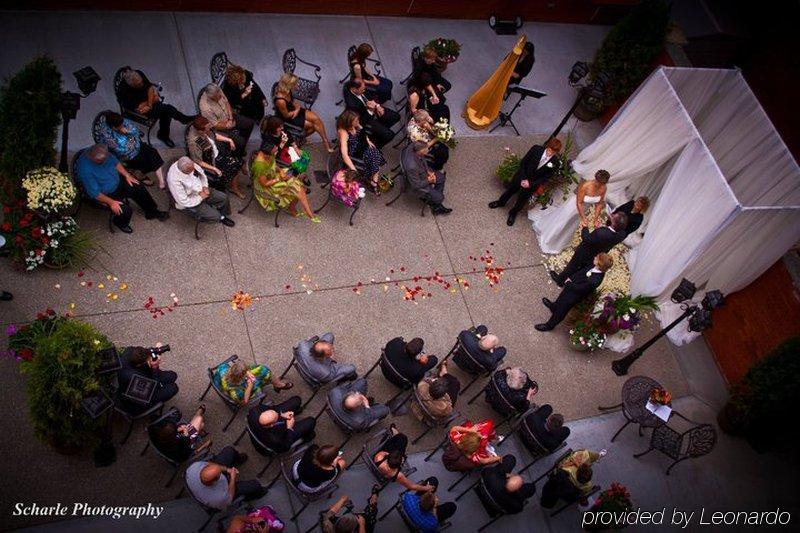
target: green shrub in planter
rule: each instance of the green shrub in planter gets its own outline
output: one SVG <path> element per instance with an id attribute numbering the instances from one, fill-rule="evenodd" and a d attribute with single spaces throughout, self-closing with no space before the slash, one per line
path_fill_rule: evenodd
<path id="1" fill-rule="evenodd" d="M 55 312 L 49 311 L 38 318 L 33 324 L 21 327 L 11 334 L 9 346 L 19 354 L 21 372 L 27 376 L 27 391 L 30 414 L 37 437 L 63 452 L 75 452 L 89 447 L 96 443 L 98 427 L 101 421 L 92 420 L 84 410 L 81 403 L 83 398 L 101 389 L 101 384 L 95 374 L 100 362 L 98 351 L 111 345 L 108 339 L 89 324 L 71 318 L 55 316 Z"/>

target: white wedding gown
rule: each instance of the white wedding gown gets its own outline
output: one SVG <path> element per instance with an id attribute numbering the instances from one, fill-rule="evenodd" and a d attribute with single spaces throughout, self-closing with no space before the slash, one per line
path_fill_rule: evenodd
<path id="1" fill-rule="evenodd" d="M 532 226 L 538 237 L 540 247 L 543 253 L 552 254 L 560 253 L 569 244 L 575 229 L 575 221 L 578 217 L 573 194 L 565 201 L 558 198 L 551 207 L 546 210 L 534 209 L 528 211 L 528 217 L 532 222 Z M 587 208 L 591 208 L 602 200 L 602 196 L 584 196 L 584 204 Z M 549 231 L 545 231 L 540 222 L 548 210 L 553 210 L 548 216 Z"/>

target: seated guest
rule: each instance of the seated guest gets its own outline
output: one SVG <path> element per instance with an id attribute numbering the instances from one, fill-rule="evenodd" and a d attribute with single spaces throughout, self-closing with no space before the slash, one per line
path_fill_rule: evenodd
<path id="1" fill-rule="evenodd" d="M 123 357 L 122 366 L 117 375 L 122 404 L 129 413 L 136 414 L 145 411 L 157 403 L 166 402 L 175 396 L 179 390 L 176 384 L 177 374 L 173 371 L 165 371 L 160 368 L 161 356 L 151 357 L 151 351 L 142 347 L 133 347 L 128 352 L 127 358 Z M 154 380 L 158 383 L 149 403 L 143 404 L 128 398 L 124 394 L 128 388 L 130 383 L 137 375 Z"/>
<path id="2" fill-rule="evenodd" d="M 225 533 L 274 533 L 283 532 L 285 528 L 285 524 L 278 516 L 274 509 L 268 505 L 262 505 L 254 509 L 247 509 L 247 514 L 236 515 L 231 518 Z"/>
<path id="3" fill-rule="evenodd" d="M 157 150 L 150 145 L 141 141 L 141 133 L 133 122 L 112 111 L 106 111 L 100 130 L 100 144 L 104 144 L 129 170 L 136 170 L 145 175 L 141 182 L 146 185 L 153 185 L 152 181 L 146 174 L 154 172 L 158 180 L 159 186 L 163 190 L 165 184 L 162 166 L 164 162 Z"/>
<path id="4" fill-rule="evenodd" d="M 624 213 L 627 217 L 627 224 L 624 231 L 626 235 L 629 235 L 636 232 L 640 227 L 643 221 L 643 216 L 649 207 L 650 205 L 649 197 L 643 196 L 625 203 L 616 208 L 613 212 L 612 215 L 616 213 Z"/>
<path id="5" fill-rule="evenodd" d="M 328 394 L 328 404 L 333 411 L 345 421 L 345 423 L 355 431 L 365 431 L 377 421 L 386 417 L 390 412 L 387 406 L 376 403 L 365 395 L 367 391 L 367 382 L 363 377 L 354 381 L 346 382 L 330 390 Z"/>
<path id="6" fill-rule="evenodd" d="M 485 325 L 478 325 L 475 332 L 469 330 L 465 330 L 460 333 L 458 338 L 462 346 L 468 353 L 469 358 L 459 350 L 453 356 L 454 361 L 460 368 L 467 369 L 476 373 L 481 372 L 485 369 L 489 369 L 494 370 L 506 355 L 506 351 L 505 347 L 499 346 L 499 340 L 497 336 L 492 334 L 488 334 L 488 330 Z M 476 369 L 473 361 L 477 361 L 480 367 Z"/>
<path id="7" fill-rule="evenodd" d="M 374 51 L 372 46 L 367 43 L 362 43 L 357 48 L 350 60 L 350 79 L 363 81 L 366 86 L 366 90 L 367 98 L 376 100 L 380 105 L 391 99 L 393 84 L 391 80 L 374 74 L 370 72 L 367 66 L 367 59 Z"/>
<path id="8" fill-rule="evenodd" d="M 382 148 L 394 138 L 395 134 L 391 129 L 400 119 L 400 115 L 394 110 L 385 108 L 374 99 L 369 99 L 365 94 L 366 86 L 362 80 L 350 80 L 344 84 L 344 102 L 346 109 L 355 111 L 359 115 L 361 122 L 368 131 L 378 148 Z"/>
<path id="9" fill-rule="evenodd" d="M 183 114 L 173 106 L 162 102 L 158 91 L 141 70 L 127 69 L 123 72 L 117 96 L 122 107 L 153 119 L 157 119 L 159 123 L 157 138 L 170 148 L 174 148 L 175 144 L 170 138 L 170 130 L 171 120 L 175 119 L 185 125 L 189 124 L 194 117 Z"/>
<path id="10" fill-rule="evenodd" d="M 493 421 L 489 419 L 476 424 L 468 422 L 461 426 L 455 426 L 450 429 L 442 460 L 443 464 L 448 471 L 457 471 L 462 472 L 472 470 L 477 467 L 493 464 L 502 460 L 502 456 L 497 455 L 491 447 L 489 442 L 496 438 Z"/>
<path id="11" fill-rule="evenodd" d="M 209 121 L 211 128 L 217 132 L 223 132 L 234 141 L 235 146 L 234 155 L 241 157 L 246 156 L 246 146 L 255 124 L 253 120 L 234 111 L 225 94 L 218 85 L 211 83 L 204 87 L 200 94 L 198 105 L 201 115 Z"/>
<path id="12" fill-rule="evenodd" d="M 253 189 L 256 201 L 267 211 L 274 211 L 278 209 L 285 209 L 294 217 L 305 216 L 315 223 L 319 223 L 321 219 L 311 208 L 303 182 L 290 171 L 281 168 L 277 165 L 274 153 L 269 153 L 259 150 L 251 165 L 251 175 L 253 179 Z M 302 211 L 296 210 L 299 202 Z M 273 147 L 273 152 L 278 151 Z"/>
<path id="13" fill-rule="evenodd" d="M 227 216 L 230 212 L 230 204 L 227 194 L 221 191 L 209 188 L 208 180 L 204 170 L 197 165 L 191 158 L 184 156 L 171 166 L 168 172 L 167 180 L 170 192 L 175 204 L 176 209 L 185 211 L 202 220 L 209 221 L 218 221 L 223 224 L 230 227 L 235 225 L 234 221 Z"/>
<path id="14" fill-rule="evenodd" d="M 325 150 L 331 153 L 333 150 L 326 132 L 324 123 L 315 112 L 302 106 L 296 102 L 292 93 L 298 82 L 299 78 L 293 74 L 284 73 L 278 82 L 275 91 L 273 103 L 277 115 L 281 117 L 284 121 L 303 131 L 307 137 L 315 131 L 322 140 Z"/>
<path id="15" fill-rule="evenodd" d="M 615 246 L 623 241 L 626 237 L 627 215 L 620 212 L 612 215 L 607 225 L 590 232 L 588 228 L 583 227 L 581 231 L 581 242 L 576 248 L 570 260 L 561 273 L 550 272 L 551 277 L 559 287 L 563 287 L 567 279 L 571 277 L 575 278 L 574 274 L 593 265 L 598 254 L 606 254 Z"/>
<path id="16" fill-rule="evenodd" d="M 316 421 L 312 416 L 297 420 L 295 415 L 300 409 L 303 400 L 298 396 L 293 396 L 284 402 L 274 405 L 257 405 L 251 408 L 248 414 L 247 422 L 250 429 L 262 443 L 277 453 L 283 453 L 288 451 L 296 441 L 310 442 L 314 439 Z"/>
<path id="17" fill-rule="evenodd" d="M 531 407 L 531 403 L 539 388 L 537 383 L 529 378 L 528 374 L 519 367 L 498 370 L 491 377 L 503 398 L 500 398 L 494 387 L 489 387 L 486 392 L 486 401 L 491 405 L 493 409 L 505 416 L 526 412 Z M 514 410 L 509 410 L 509 405 Z"/>
<path id="18" fill-rule="evenodd" d="M 438 103 L 438 94 L 448 92 L 453 85 L 441 75 L 447 65 L 433 48 L 426 46 L 421 53 L 421 60 L 415 67 L 415 72 L 418 76 L 421 73 L 427 74 L 430 78 L 431 84 L 424 87 L 429 94 L 433 103 Z"/>
<path id="19" fill-rule="evenodd" d="M 443 206 L 444 196 L 444 190 L 446 179 L 445 173 L 441 171 L 436 172 L 429 168 L 427 160 L 418 154 L 416 144 L 412 143 L 403 149 L 400 156 L 408 185 L 414 194 L 430 205 L 433 215 L 442 215 L 449 214 L 453 209 Z"/>
<path id="20" fill-rule="evenodd" d="M 148 430 L 151 441 L 158 451 L 177 463 L 181 463 L 189 459 L 193 453 L 198 452 L 203 447 L 210 446 L 210 440 L 206 441 L 205 445 L 200 444 L 201 437 L 204 427 L 204 416 L 206 409 L 205 405 L 201 403 L 189 423 L 182 422 L 179 417 L 174 420 L 167 420 L 155 427 L 148 426 Z"/>
<path id="21" fill-rule="evenodd" d="M 516 458 L 511 455 L 505 455 L 499 463 L 484 469 L 481 473 L 488 495 L 508 514 L 517 514 L 522 512 L 526 500 L 536 492 L 534 483 L 526 483 L 520 475 L 511 473 L 516 465 Z"/>
<path id="22" fill-rule="evenodd" d="M 592 473 L 591 465 L 606 454 L 606 449 L 598 453 L 583 449 L 573 452 L 570 456 L 560 463 L 543 487 L 541 499 L 541 505 L 546 508 L 553 508 L 560 499 L 569 503 L 579 501 L 585 505 L 587 496 L 592 488 Z"/>
<path id="23" fill-rule="evenodd" d="M 355 365 L 338 363 L 334 359 L 334 334 L 329 332 L 324 334 L 317 341 L 307 340 L 300 343 L 297 348 L 296 355 L 298 362 L 313 378 L 322 383 L 327 383 L 345 378 L 355 379 L 357 377 Z"/>
<path id="24" fill-rule="evenodd" d="M 519 58 L 509 81 L 509 87 L 519 85 L 522 81 L 530 72 L 535 62 L 534 45 L 531 41 L 527 41 L 524 46 L 522 53 Z"/>
<path id="25" fill-rule="evenodd" d="M 437 477 L 430 477 L 422 483 L 430 488 L 426 491 L 408 491 L 402 497 L 403 510 L 420 533 L 435 533 L 439 531 L 440 525 L 456 513 L 457 507 L 454 502 L 441 503 L 435 493 L 439 483 Z"/>
<path id="26" fill-rule="evenodd" d="M 564 426 L 564 419 L 562 415 L 554 413 L 551 405 L 545 404 L 529 414 L 525 418 L 525 424 L 532 432 L 536 442 L 534 443 L 528 442 L 528 444 L 543 446 L 547 451 L 551 452 L 555 450 L 566 440 L 570 433 L 570 429 Z M 520 432 L 520 436 L 526 443 L 528 437 L 526 432 Z"/>
<path id="27" fill-rule="evenodd" d="M 411 404 L 411 411 L 421 422 L 427 418 L 426 413 L 433 417 L 437 422 L 442 423 L 446 421 L 452 413 L 457 400 L 460 387 L 458 379 L 447 372 L 447 361 L 440 363 L 438 372 L 436 377 L 426 377 L 416 385 L 416 397 L 419 399 Z M 420 404 L 424 404 L 424 411 Z"/>
<path id="28" fill-rule="evenodd" d="M 378 194 L 378 175 L 380 167 L 387 163 L 380 150 L 373 142 L 370 137 L 361 126 L 360 118 L 354 110 L 346 109 L 338 118 L 336 124 L 340 150 L 343 163 L 347 169 L 356 171 L 360 170 L 364 180 L 369 184 L 372 190 Z M 357 170 L 353 158 L 361 160 L 363 168 Z"/>
<path id="29" fill-rule="evenodd" d="M 255 81 L 252 72 L 237 65 L 229 64 L 226 71 L 222 88 L 227 99 L 235 112 L 250 119 L 256 123 L 260 122 L 264 116 L 267 99 L 261 88 Z"/>
<path id="30" fill-rule="evenodd" d="M 572 308 L 594 292 L 601 284 L 607 271 L 613 266 L 613 259 L 606 253 L 600 253 L 595 256 L 593 265 L 584 268 L 566 278 L 564 287 L 555 302 L 550 301 L 547 297 L 542 298 L 542 302 L 552 313 L 547 322 L 535 325 L 535 329 L 542 332 L 551 330 L 563 320 Z M 625 217 L 621 213 L 614 217 Z"/>
<path id="31" fill-rule="evenodd" d="M 105 145 L 96 144 L 82 153 L 77 162 L 77 176 L 86 195 L 109 208 L 114 215 L 113 222 L 123 233 L 131 233 L 132 229 L 129 224 L 133 213 L 131 208 L 121 201 L 127 198 L 132 198 L 144 211 L 146 219 L 157 218 L 162 221 L 167 219 L 169 215 L 164 211 L 160 211 L 155 201 L 146 189 L 108 150 Z"/>
<path id="32" fill-rule="evenodd" d="M 235 467 L 244 463 L 247 459 L 247 455 L 239 452 L 232 446 L 227 446 L 209 460 L 196 461 L 187 468 L 186 475 L 186 481 L 189 491 L 198 502 L 207 507 L 219 510 L 224 510 L 231 504 L 234 499 L 241 496 L 246 500 L 254 500 L 262 497 L 267 493 L 267 489 L 257 480 L 239 480 L 239 472 Z"/>
<path id="33" fill-rule="evenodd" d="M 245 198 L 239 189 L 236 178 L 244 163 L 243 159 L 235 154 L 237 147 L 231 138 L 214 131 L 209 120 L 199 115 L 193 121 L 187 132 L 186 140 L 188 153 L 192 160 L 207 171 L 208 180 L 214 188 L 223 191 L 227 188 L 234 194 L 240 198 Z"/>
<path id="34" fill-rule="evenodd" d="M 379 485 L 375 485 L 363 511 L 355 513 L 352 508 L 352 504 L 348 507 L 349 496 L 345 495 L 341 496 L 332 506 L 320 514 L 320 526 L 323 533 L 372 533 L 378 520 L 377 509 Z M 345 513 L 339 514 L 344 507 Z"/>
<path id="35" fill-rule="evenodd" d="M 300 148 L 295 138 L 285 131 L 283 119 L 277 116 L 270 116 L 261 122 L 261 141 L 260 150 L 266 154 L 270 154 L 274 152 L 277 164 L 299 178 L 306 172 L 310 162 L 310 157 L 307 151 Z M 307 179 L 303 182 L 308 185 Z"/>
<path id="36" fill-rule="evenodd" d="M 341 169 L 335 173 L 331 181 L 331 194 L 338 200 L 349 207 L 353 207 L 359 200 L 365 196 L 365 191 L 359 181 L 359 175 L 357 171 L 348 169 Z"/>
<path id="37" fill-rule="evenodd" d="M 403 378 L 414 384 L 418 383 L 424 377 L 427 372 L 438 364 L 438 358 L 434 355 L 428 355 L 423 352 L 424 342 L 421 338 L 415 338 L 406 343 L 402 337 L 397 337 L 387 342 L 383 353 L 386 360 Z M 382 369 L 385 378 L 400 388 L 405 384 L 397 380 L 393 374 L 389 374 Z"/>
<path id="38" fill-rule="evenodd" d="M 242 405 L 246 405 L 253 394 L 258 394 L 267 381 L 271 383 L 275 391 L 287 390 L 293 387 L 293 383 L 283 381 L 272 373 L 266 365 L 246 365 L 240 358 L 220 364 L 215 371 L 214 378 L 218 383 L 221 390 L 227 394 L 234 401 Z"/>
<path id="39" fill-rule="evenodd" d="M 378 470 L 386 480 L 398 483 L 409 490 L 423 492 L 435 490 L 434 486 L 417 484 L 410 480 L 402 471 L 402 467 L 406 457 L 406 451 L 408 443 L 408 437 L 404 434 L 399 432 L 395 425 L 391 424 L 390 429 L 392 436 L 383 443 L 377 452 L 373 455 L 372 459 Z"/>
<path id="40" fill-rule="evenodd" d="M 441 171 L 449 158 L 449 147 L 437 139 L 433 126 L 434 122 L 430 114 L 425 109 L 421 109 L 414 112 L 407 125 L 407 130 L 409 139 L 415 146 L 415 150 L 418 156 L 423 157 L 427 157 L 429 167 L 436 172 Z"/>
<path id="41" fill-rule="evenodd" d="M 443 118 L 449 121 L 451 114 L 449 106 L 446 105 L 446 96 L 431 84 L 433 83 L 429 74 L 425 72 L 413 74 L 407 83 L 408 114 L 412 116 L 419 109 L 427 110 L 435 122 Z M 435 96 L 436 103 L 431 102 Z"/>
<path id="42" fill-rule="evenodd" d="M 344 470 L 346 466 L 346 462 L 341 456 L 340 450 L 331 445 L 320 446 L 312 444 L 294 466 L 294 471 L 299 488 L 304 491 L 313 492 L 333 482 Z"/>

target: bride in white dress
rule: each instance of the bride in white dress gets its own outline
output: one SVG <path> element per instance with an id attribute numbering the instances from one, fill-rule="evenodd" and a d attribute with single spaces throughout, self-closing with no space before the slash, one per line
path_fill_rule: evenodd
<path id="1" fill-rule="evenodd" d="M 588 227 L 595 230 L 600 224 L 600 217 L 605 206 L 605 196 L 610 175 L 606 170 L 600 170 L 596 172 L 594 180 L 584 180 L 579 186 L 576 192 L 576 203 L 581 227 Z M 590 214 L 593 215 L 590 221 Z"/>

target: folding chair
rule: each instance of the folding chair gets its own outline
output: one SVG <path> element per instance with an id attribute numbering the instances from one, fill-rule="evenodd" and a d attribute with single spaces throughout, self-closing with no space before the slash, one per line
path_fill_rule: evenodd
<path id="1" fill-rule="evenodd" d="M 238 359 L 238 355 L 234 354 L 214 367 L 207 368 L 207 372 L 209 380 L 209 384 L 199 399 L 201 402 L 212 388 L 232 413 L 230 418 L 223 428 L 224 433 L 233 421 L 240 410 L 243 406 L 237 402 L 233 401 L 221 388 L 216 376 L 217 369 L 224 363 L 230 363 Z M 262 391 L 257 394 L 252 396 L 248 404 L 250 406 L 262 404 L 266 397 L 265 393 Z"/>
<path id="2" fill-rule="evenodd" d="M 183 461 L 177 461 L 164 453 L 153 441 L 153 431 L 166 421 L 172 419 L 180 421 L 181 413 L 177 408 L 173 406 L 164 414 L 147 425 L 148 441 L 144 449 L 140 452 L 140 456 L 144 456 L 151 444 L 156 453 L 166 461 L 173 469 L 173 473 L 167 482 L 164 486 L 166 488 L 170 486 L 179 472 L 181 466 L 185 463 L 203 459 L 211 453 L 211 439 L 206 437 L 207 434 L 203 433 L 198 438 L 199 445 L 191 456 Z"/>
<path id="3" fill-rule="evenodd" d="M 526 413 L 518 411 L 516 407 L 504 396 L 498 382 L 498 374 L 495 370 L 492 374 L 489 381 L 484 388 L 478 391 L 466 404 L 470 405 L 482 394 L 486 394 L 493 393 L 501 401 L 502 409 L 498 409 L 487 399 L 487 403 L 497 412 L 504 417 L 500 423 L 494 429 L 498 429 L 506 423 L 510 423 L 514 420 L 517 420 Z M 515 427 L 506 437 L 515 431 Z M 539 386 L 533 382 L 537 388 Z"/>
<path id="4" fill-rule="evenodd" d="M 358 430 L 352 427 L 330 406 L 330 402 L 327 401 L 318 414 L 314 416 L 315 420 L 319 419 L 323 413 L 327 413 L 330 418 L 334 423 L 346 436 L 345 440 L 338 446 L 338 450 L 344 448 L 354 435 L 360 433 L 367 433 L 376 425 L 381 421 L 379 419 L 373 420 L 368 427 L 362 430 Z"/>
<path id="5" fill-rule="evenodd" d="M 281 469 L 275 479 L 269 484 L 270 488 L 279 477 L 283 478 L 288 489 L 290 498 L 293 493 L 300 501 L 302 505 L 300 509 L 291 517 L 291 521 L 296 522 L 298 518 L 311 502 L 319 500 L 327 496 L 329 499 L 339 487 L 335 480 L 325 484 L 313 491 L 308 491 L 300 488 L 298 480 L 297 469 L 296 467 L 306 450 L 307 445 L 294 451 L 289 455 L 281 459 Z"/>
<path id="6" fill-rule="evenodd" d="M 125 118 L 127 118 L 147 128 L 146 140 L 148 144 L 151 144 L 150 137 L 152 128 L 158 123 L 158 120 L 139 113 L 135 110 L 125 108 L 120 100 L 120 88 L 123 81 L 123 73 L 132 68 L 129 66 L 123 66 L 116 71 L 113 80 L 114 93 L 120 107 L 120 114 Z M 165 99 L 161 96 L 162 88 L 160 83 L 151 82 L 159 94 L 159 98 L 162 102 Z"/>
<path id="7" fill-rule="evenodd" d="M 462 394 L 467 390 L 479 379 L 483 377 L 489 377 L 495 368 L 487 368 L 479 361 L 472 356 L 462 343 L 459 335 L 456 340 L 455 343 L 444 359 L 445 362 L 452 356 L 458 354 L 463 356 L 469 364 L 467 365 L 461 364 L 454 358 L 457 367 L 474 377 L 461 391 Z M 474 328 L 470 328 L 470 332 L 474 333 Z"/>
<path id="8" fill-rule="evenodd" d="M 392 404 L 397 398 L 405 392 L 413 390 L 414 384 L 405 378 L 390 362 L 385 355 L 385 349 L 381 348 L 381 356 L 364 376 L 365 380 L 369 376 L 376 367 L 380 365 L 382 372 L 385 377 L 391 376 L 404 385 L 400 387 L 400 391 L 385 403 L 388 405 Z M 411 392 L 400 405 L 396 407 L 396 410 L 403 406 L 411 397 Z M 390 383 L 394 384 L 394 382 L 387 379 Z"/>
<path id="9" fill-rule="evenodd" d="M 301 406 L 301 411 L 314 398 L 321 388 L 328 384 L 336 385 L 342 382 L 352 378 L 352 376 L 341 376 L 340 378 L 327 382 L 322 382 L 314 378 L 305 367 L 298 356 L 299 345 L 293 348 L 293 355 L 289 364 L 280 376 L 281 381 L 285 377 L 292 367 L 296 369 L 298 373 L 304 381 L 312 390 L 312 394 Z M 319 340 L 319 336 L 312 336 L 307 342 L 315 343 Z"/>
<path id="10" fill-rule="evenodd" d="M 346 470 L 349 470 L 362 457 L 369 470 L 378 482 L 380 486 L 378 494 L 395 479 L 385 477 L 380 471 L 378 466 L 373 459 L 383 445 L 392 435 L 391 428 L 386 428 L 377 432 L 368 438 L 363 445 L 361 450 L 352 462 L 347 465 Z M 407 478 L 418 470 L 414 467 L 409 467 L 405 458 L 400 470 Z"/>
<path id="11" fill-rule="evenodd" d="M 285 452 L 279 452 L 273 449 L 260 440 L 250 426 L 249 421 L 242 432 L 233 443 L 237 446 L 247 432 L 254 449 L 261 455 L 269 459 L 257 475 L 260 479 L 273 462 L 274 459 L 293 452 L 305 444 L 301 438 L 293 442 L 289 450 Z M 270 489 L 275 480 L 273 480 L 267 488 Z"/>
<path id="12" fill-rule="evenodd" d="M 521 418 L 516 430 L 520 435 L 520 439 L 523 445 L 532 456 L 532 460 L 519 471 L 519 475 L 523 473 L 540 460 L 549 456 L 557 452 L 566 446 L 566 441 L 562 442 L 558 447 L 553 450 L 549 450 L 539 442 L 526 419 L 527 414 Z M 506 438 L 510 438 L 510 433 Z M 534 411 L 530 409 L 529 413 Z"/>
<path id="13" fill-rule="evenodd" d="M 411 52 L 411 71 L 401 82 L 400 80 L 400 85 L 404 85 L 413 75 L 418 65 L 421 60 L 421 50 L 419 46 L 415 46 Z M 401 105 L 407 99 L 406 95 L 399 100 L 394 102 L 397 105 Z"/>

